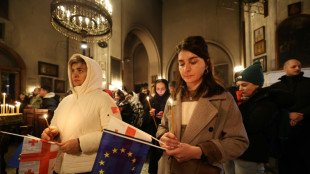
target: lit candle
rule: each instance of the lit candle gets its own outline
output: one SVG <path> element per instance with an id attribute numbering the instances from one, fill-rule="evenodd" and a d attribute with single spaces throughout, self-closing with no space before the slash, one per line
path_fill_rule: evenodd
<path id="1" fill-rule="evenodd" d="M 155 116 L 152 116 L 155 126 L 157 129 L 157 124 L 155 118 Z M 152 109 L 151 104 L 150 106 L 149 96 L 147 96 L 147 100 L 150 108 L 151 111 Z"/>
<path id="2" fill-rule="evenodd" d="M 46 121 L 48 127 L 50 130 L 49 122 L 48 124 L 47 118 L 47 114 L 44 114 L 44 117 Z"/>
<path id="3" fill-rule="evenodd" d="M 3 93 L 3 114 L 5 114 L 5 105 L 6 107 L 5 102 L 6 93 Z"/>
<path id="4" fill-rule="evenodd" d="M 173 101 L 171 98 L 169 99 L 171 106 L 171 122 L 172 132 L 174 135 L 174 123 L 173 110 Z"/>
<path id="5" fill-rule="evenodd" d="M 6 108 L 5 112 L 6 114 L 9 113 L 8 108 L 8 104 L 5 104 L 5 110 Z"/>
<path id="6" fill-rule="evenodd" d="M 15 106 L 12 105 L 11 108 L 12 108 L 11 113 L 13 113 L 14 115 L 15 111 Z"/>
<path id="7" fill-rule="evenodd" d="M 19 113 L 20 105 L 21 103 L 16 101 L 15 104 L 16 102 L 16 113 Z"/>

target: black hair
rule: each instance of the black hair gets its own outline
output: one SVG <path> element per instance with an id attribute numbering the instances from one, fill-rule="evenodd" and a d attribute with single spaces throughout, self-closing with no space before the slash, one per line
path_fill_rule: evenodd
<path id="1" fill-rule="evenodd" d="M 48 93 L 52 91 L 51 86 L 45 85 L 44 85 L 41 87 L 44 91 L 45 89 Z"/>

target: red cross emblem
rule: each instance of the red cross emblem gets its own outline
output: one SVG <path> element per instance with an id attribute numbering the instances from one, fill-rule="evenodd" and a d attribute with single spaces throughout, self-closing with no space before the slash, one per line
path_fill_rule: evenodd
<path id="1" fill-rule="evenodd" d="M 30 146 L 34 146 L 36 142 L 37 144 L 38 142 L 38 141 L 33 139 L 30 141 L 28 142 L 32 145 Z"/>
<path id="2" fill-rule="evenodd" d="M 40 162 L 39 173 L 48 173 L 49 164 L 49 160 L 57 157 L 58 151 L 55 151 L 51 152 L 51 145 L 50 143 L 46 143 L 42 142 L 42 146 L 41 151 L 40 153 L 33 153 L 25 154 L 21 154 L 20 162 L 41 161 Z M 34 174 L 30 169 L 24 174 Z M 31 141 L 28 142 L 31 143 Z M 33 142 L 36 143 L 38 142 Z"/>

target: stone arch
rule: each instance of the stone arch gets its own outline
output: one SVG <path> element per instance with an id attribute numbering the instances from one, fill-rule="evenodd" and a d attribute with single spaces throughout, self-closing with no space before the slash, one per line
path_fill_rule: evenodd
<path id="1" fill-rule="evenodd" d="M 20 79 L 19 82 L 18 88 L 17 88 L 15 93 L 16 95 L 22 91 L 25 91 L 26 87 L 26 67 L 25 63 L 20 55 L 15 51 L 11 48 L 0 42 L 0 52 L 2 52 L 5 56 L 6 54 L 6 58 L 14 59 L 17 65 L 18 66 L 10 67 L 1 67 L 0 65 L 0 69 L 2 69 L 8 71 L 17 71 L 19 74 Z"/>
<path id="2" fill-rule="evenodd" d="M 123 62 L 126 63 L 126 60 L 130 60 L 135 52 L 136 48 L 140 48 L 142 44 L 145 49 L 147 55 L 148 61 L 147 83 L 149 84 L 149 88 L 152 81 L 151 76 L 154 75 L 161 75 L 161 61 L 159 52 L 158 47 L 154 38 L 148 29 L 140 25 L 133 25 L 127 34 L 124 43 Z M 129 79 L 134 80 L 128 76 L 128 80 L 126 80 L 126 73 L 124 73 L 124 85 L 129 83 Z M 128 64 L 130 65 L 126 66 L 132 68 L 132 65 Z M 133 86 L 133 84 L 129 84 L 129 86 Z"/>

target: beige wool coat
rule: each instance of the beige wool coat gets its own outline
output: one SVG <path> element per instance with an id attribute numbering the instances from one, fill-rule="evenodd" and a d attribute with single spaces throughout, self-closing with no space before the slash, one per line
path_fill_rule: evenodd
<path id="1" fill-rule="evenodd" d="M 191 118 L 181 138 L 182 106 L 180 95 L 178 95 L 173 107 L 175 133 L 178 139 L 183 143 L 201 147 L 203 153 L 207 158 L 207 160 L 191 160 L 181 163 L 177 162 L 173 157 L 168 157 L 165 151 L 159 162 L 159 166 L 158 173 L 162 174 L 179 173 L 189 173 L 193 174 L 208 173 L 212 174 L 215 173 L 223 173 L 222 168 L 222 163 L 229 160 L 234 159 L 241 155 L 247 148 L 249 144 L 248 138 L 243 124 L 241 114 L 232 96 L 228 92 L 224 92 L 221 94 L 206 98 L 199 98 L 198 102 L 194 110 Z M 164 115 L 158 128 L 156 136 L 159 138 L 165 133 L 171 130 L 171 110 L 170 103 L 167 102 L 164 113 Z"/>

